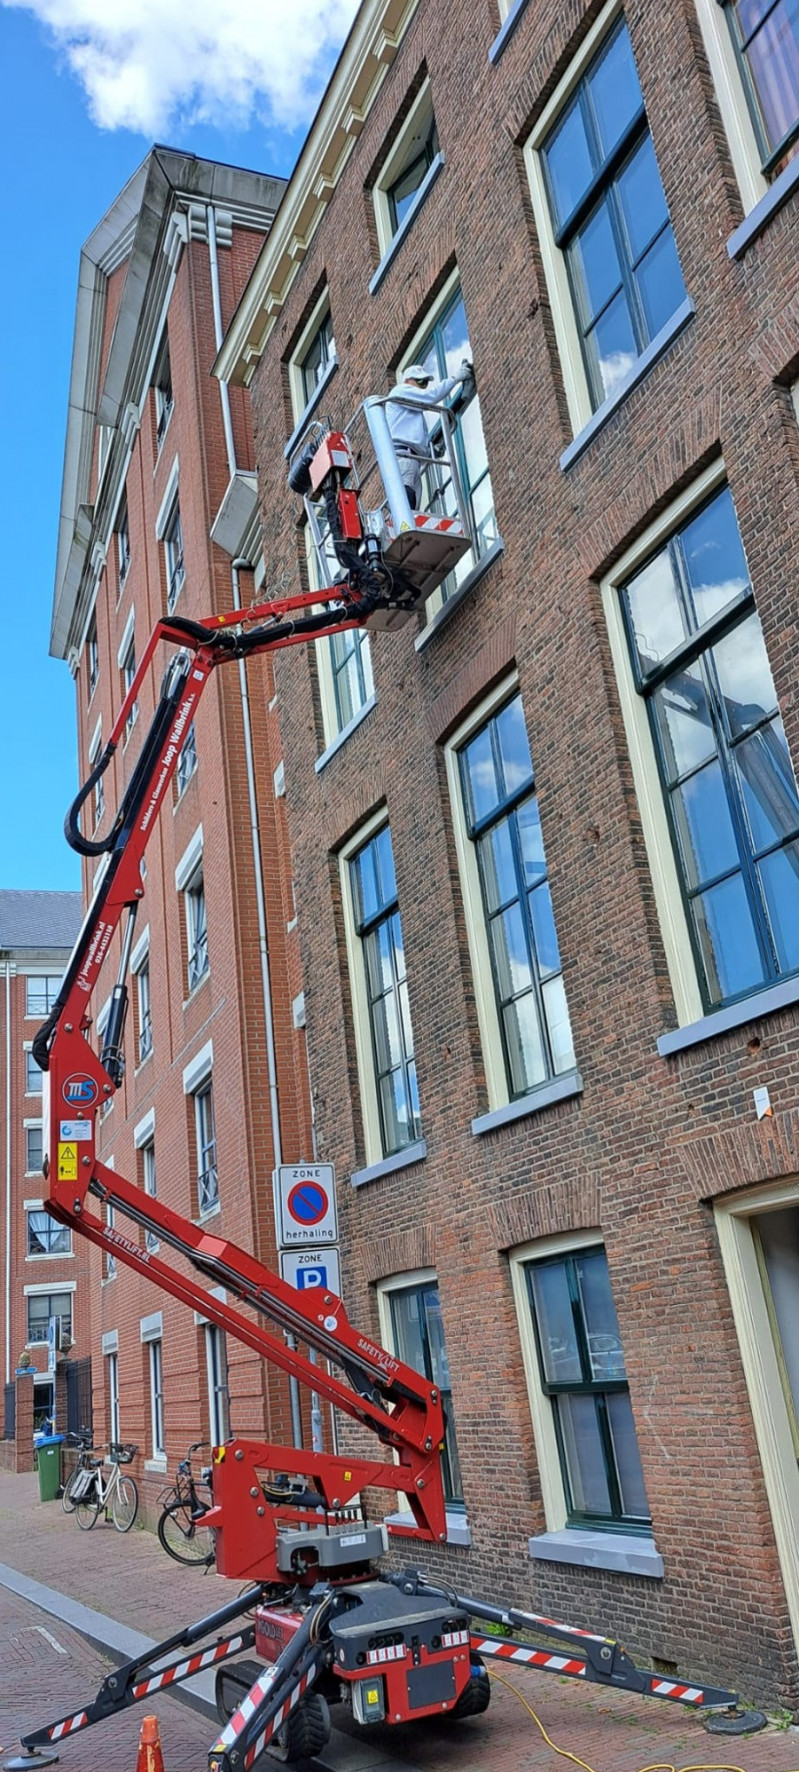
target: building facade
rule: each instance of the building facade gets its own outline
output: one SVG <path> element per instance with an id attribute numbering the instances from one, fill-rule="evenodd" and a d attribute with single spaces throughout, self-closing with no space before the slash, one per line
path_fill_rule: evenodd
<path id="1" fill-rule="evenodd" d="M 264 552 L 272 581 L 315 583 L 299 506 L 285 491 L 286 456 L 314 417 L 346 423 L 367 394 L 383 394 L 411 360 L 442 376 L 472 358 L 478 391 L 454 406 L 457 450 L 474 521 L 475 551 L 405 632 L 327 641 L 275 661 L 319 1157 L 337 1165 L 349 1315 L 436 1379 L 448 1401 L 449 1547 L 423 1561 L 456 1585 L 619 1634 L 666 1673 L 679 1665 L 769 1702 L 799 1702 L 799 1115 L 799 845 L 796 554 L 799 514 L 797 231 L 799 47 L 785 0 L 750 15 L 740 0 L 543 4 L 543 0 L 364 0 L 219 356 L 216 373 L 253 400 Z M 424 484 L 427 508 L 448 509 L 449 491 L 434 466 Z"/>
<path id="2" fill-rule="evenodd" d="M 82 250 L 51 651 L 67 660 L 75 677 L 81 782 L 86 782 L 106 743 L 156 621 L 165 613 L 198 619 L 255 599 L 262 584 L 259 556 L 246 548 L 254 522 L 254 467 L 247 395 L 220 389 L 209 370 L 282 193 L 282 182 L 158 148 L 150 154 Z M 269 692 L 251 697 L 247 671 L 231 669 L 215 676 L 182 746 L 171 793 L 147 852 L 145 890 L 132 941 L 125 1080 L 104 1111 L 98 1148 L 103 1161 L 185 1215 L 273 1261 L 272 1176 L 276 1161 L 306 1158 L 312 1147 L 301 1007 L 293 907 Z M 191 1441 L 221 1442 L 231 1430 L 291 1440 L 290 1402 L 281 1375 L 265 1372 L 260 1361 L 111 1256 L 92 1251 L 95 1437 L 135 1442 L 143 1503 L 152 1502 Z M 115 815 L 150 722 L 169 653 L 162 649 L 131 704 L 113 761 L 93 786 L 82 814 L 82 833 L 97 851 L 84 860 L 85 898 L 89 899 Z M 92 1016 L 91 1038 L 102 1043 L 120 950 L 117 939 Z M 141 1240 L 145 1232 L 120 1221 L 118 1229 Z"/>
<path id="3" fill-rule="evenodd" d="M 81 897 L 71 892 L 5 890 L 0 893 L 0 1023 L 2 1031 L 4 1109 L 0 1144 L 4 1191 L 2 1248 L 4 1304 L 0 1337 L 6 1403 L 3 1456 L 11 1459 L 16 1431 L 15 1378 L 18 1368 L 26 1372 L 24 1392 L 32 1385 L 33 1425 L 38 1429 L 55 1419 L 60 1432 L 66 1425 L 57 1408 L 55 1365 L 48 1342 L 51 1319 L 58 1320 L 60 1353 L 70 1353 L 74 1363 L 90 1353 L 89 1249 L 51 1218 L 45 1207 L 46 1187 L 42 1174 L 42 1074 L 32 1054 L 32 1040 L 50 1010 L 81 921 Z M 33 1442 L 20 1449 L 23 1469 L 31 1467 Z"/>

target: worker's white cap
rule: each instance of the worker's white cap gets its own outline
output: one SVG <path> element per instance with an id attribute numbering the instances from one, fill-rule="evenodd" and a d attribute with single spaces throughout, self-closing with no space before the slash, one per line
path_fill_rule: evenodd
<path id="1" fill-rule="evenodd" d="M 415 381 L 429 383 L 433 378 L 431 373 L 424 364 L 412 364 L 399 374 L 398 381 L 401 383 Z"/>

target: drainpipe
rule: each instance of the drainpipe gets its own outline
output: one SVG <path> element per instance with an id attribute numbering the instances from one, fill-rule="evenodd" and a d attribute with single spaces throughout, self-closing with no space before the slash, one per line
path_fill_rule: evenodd
<path id="1" fill-rule="evenodd" d="M 252 740 L 252 726 L 245 660 L 238 660 L 248 801 L 254 873 L 260 960 L 266 1039 L 268 1084 L 274 1160 L 276 1168 L 282 1161 L 282 1151 L 272 995 L 265 896 Z M 210 204 L 206 211 L 215 342 L 217 350 L 221 348 L 223 333 L 217 241 L 214 208 Z M 228 386 L 220 381 L 220 394 L 228 467 L 231 480 L 237 469 L 237 464 Z M 302 1448 L 302 1420 L 298 1381 L 292 1376 L 289 1382 L 293 1441 L 296 1448 Z M 251 561 L 238 556 L 231 564 L 232 599 L 235 610 L 242 609 L 239 573 L 251 569 Z M 289 1338 L 289 1346 L 296 1346 L 293 1338 Z"/>
<path id="2" fill-rule="evenodd" d="M 4 1285 L 5 1289 L 4 1312 L 5 1334 L 5 1383 L 9 1384 L 11 1375 L 10 1353 L 11 1302 L 12 1191 L 11 1140 L 11 1041 L 10 1018 L 10 960 L 6 956 L 5 967 L 5 1119 L 6 1163 L 5 1190 L 5 1236 L 6 1244 Z"/>

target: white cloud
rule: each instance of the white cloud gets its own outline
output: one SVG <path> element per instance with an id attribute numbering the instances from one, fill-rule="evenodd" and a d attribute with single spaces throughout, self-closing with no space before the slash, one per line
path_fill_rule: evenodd
<path id="1" fill-rule="evenodd" d="M 34 15 L 45 26 L 85 90 L 90 115 L 96 124 L 106 129 L 128 128 L 155 138 L 190 121 L 243 126 L 256 118 L 289 129 L 306 123 L 318 99 L 334 53 L 340 48 L 357 9 L 358 0 L 0 0 Z"/>

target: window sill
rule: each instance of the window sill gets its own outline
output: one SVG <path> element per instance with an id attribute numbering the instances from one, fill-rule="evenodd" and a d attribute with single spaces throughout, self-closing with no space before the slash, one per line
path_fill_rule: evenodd
<path id="1" fill-rule="evenodd" d="M 799 156 L 795 156 L 790 162 L 727 241 L 727 252 L 731 259 L 740 259 L 751 244 L 764 230 L 772 218 L 788 200 L 799 185 Z"/>
<path id="2" fill-rule="evenodd" d="M 55 1261 L 62 1261 L 74 1259 L 74 1251 L 70 1251 L 61 1253 L 51 1252 L 44 1252 L 37 1254 L 27 1254 L 24 1261 L 37 1263 Z"/>
<path id="3" fill-rule="evenodd" d="M 210 977 L 210 965 L 191 988 L 183 1003 L 184 1011 L 188 1008 L 208 981 Z"/>
<path id="4" fill-rule="evenodd" d="M 150 1473 L 162 1475 L 167 1473 L 168 1461 L 166 1455 L 149 1458 L 144 1461 L 144 1470 L 145 1474 Z"/>
<path id="5" fill-rule="evenodd" d="M 370 1182 L 390 1175 L 401 1169 L 414 1165 L 426 1159 L 427 1151 L 426 1142 L 422 1139 L 407 1147 L 403 1150 L 375 1164 L 353 1173 L 350 1177 L 351 1186 L 357 1188 Z"/>
<path id="6" fill-rule="evenodd" d="M 410 207 L 385 252 L 368 285 L 369 295 L 375 295 L 414 223 L 445 163 L 443 154 L 439 152 L 434 157 Z"/>
<path id="7" fill-rule="evenodd" d="M 757 992 L 746 999 L 714 1012 L 693 1023 L 663 1035 L 657 1039 L 657 1049 L 660 1057 L 667 1057 L 799 1002 L 799 977 L 795 976 L 778 984 Z"/>
<path id="8" fill-rule="evenodd" d="M 588 422 L 559 457 L 559 466 L 563 472 L 571 467 L 618 409 L 626 398 L 643 379 L 693 317 L 695 312 L 694 303 L 687 297 L 636 362 L 626 378 L 593 414 Z"/>
<path id="9" fill-rule="evenodd" d="M 299 440 L 310 418 L 313 414 L 333 376 L 338 367 L 338 357 L 334 350 L 325 371 L 300 416 L 295 427 L 284 448 L 284 458 L 288 460 Z"/>
<path id="10" fill-rule="evenodd" d="M 490 47 L 488 52 L 489 60 L 494 64 L 498 61 L 506 46 L 527 6 L 527 0 L 515 0 L 515 4 L 513 5 L 500 30 Z"/>
<path id="11" fill-rule="evenodd" d="M 584 1085 L 580 1073 L 575 1070 L 554 1079 L 519 1100 L 507 1104 L 478 1117 L 471 1122 L 472 1135 L 477 1137 L 542 1111 L 556 1103 L 582 1094 Z"/>
<path id="12" fill-rule="evenodd" d="M 153 470 L 153 478 L 157 472 L 161 461 L 164 445 L 167 438 L 174 411 L 174 400 L 160 436 L 156 436 L 156 457 Z"/>
<path id="13" fill-rule="evenodd" d="M 446 1511 L 447 1544 L 470 1549 L 472 1542 L 472 1537 L 465 1514 Z M 413 1517 L 409 1510 L 404 1510 L 385 1517 L 384 1523 L 389 1530 L 393 1527 L 407 1527 L 413 1523 Z"/>
<path id="14" fill-rule="evenodd" d="M 197 1219 L 193 1220 L 194 1224 L 198 1227 L 202 1227 L 211 1219 L 221 1214 L 221 1202 L 217 1201 L 214 1205 L 210 1207 L 203 1213 L 199 1215 Z"/>
<path id="15" fill-rule="evenodd" d="M 549 1561 L 575 1566 L 600 1569 L 662 1581 L 664 1574 L 663 1561 L 652 1538 L 630 1534 L 565 1528 L 560 1531 L 548 1533 L 529 1539 L 529 1553 L 531 1560 Z"/>
<path id="16" fill-rule="evenodd" d="M 482 579 L 496 559 L 504 553 L 504 543 L 501 537 L 497 537 L 450 598 L 442 606 L 436 614 L 425 626 L 414 642 L 416 652 L 422 651 L 454 614 L 471 591 Z"/>
<path id="17" fill-rule="evenodd" d="M 363 722 L 376 705 L 376 695 L 373 693 L 358 712 L 331 742 L 315 762 L 314 768 L 317 773 L 321 772 Z"/>

